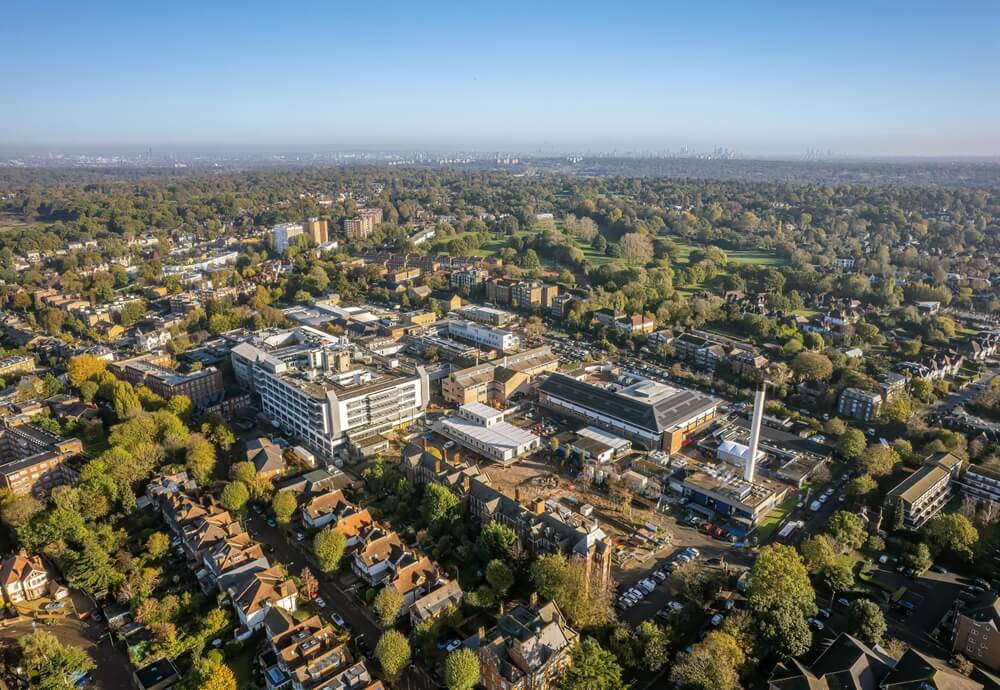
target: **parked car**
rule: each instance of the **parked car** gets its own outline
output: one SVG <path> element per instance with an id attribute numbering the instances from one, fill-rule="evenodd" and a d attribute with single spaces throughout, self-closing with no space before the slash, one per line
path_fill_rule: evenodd
<path id="1" fill-rule="evenodd" d="M 715 627 L 717 627 L 721 625 L 725 618 L 723 614 L 719 613 L 713 615 L 710 620 L 710 624 Z"/>
<path id="2" fill-rule="evenodd" d="M 817 618 L 809 618 L 808 622 L 818 631 L 822 631 L 825 627 L 823 623 Z"/>
<path id="3" fill-rule="evenodd" d="M 330 617 L 334 623 L 338 626 L 342 628 L 346 628 L 347 624 L 346 623 L 339 613 L 335 612 L 331 612 Z"/>
<path id="4" fill-rule="evenodd" d="M 845 597 L 839 597 L 836 601 L 837 604 L 846 607 L 850 606 L 850 601 Z"/>
<path id="5" fill-rule="evenodd" d="M 322 597 L 318 596 L 314 599 L 314 600 L 316 604 L 319 608 L 323 609 L 326 607 L 326 603 L 324 599 Z"/>

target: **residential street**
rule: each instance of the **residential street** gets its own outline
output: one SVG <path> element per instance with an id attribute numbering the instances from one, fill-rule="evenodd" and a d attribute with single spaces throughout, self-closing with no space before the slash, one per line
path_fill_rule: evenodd
<path id="1" fill-rule="evenodd" d="M 254 537 L 273 550 L 274 560 L 283 563 L 289 568 L 290 574 L 297 574 L 308 564 L 318 579 L 320 595 L 326 602 L 325 614 L 337 613 L 353 628 L 352 636 L 356 638 L 363 634 L 369 647 L 374 650 L 382 631 L 368 611 L 357 603 L 354 595 L 343 590 L 311 564 L 307 562 L 305 552 L 307 541 L 301 545 L 286 538 L 286 534 L 281 527 L 270 528 L 266 523 L 266 517 L 251 512 L 246 524 Z M 437 686 L 423 669 L 412 665 L 404 671 L 396 685 L 407 690 L 429 690 Z M 376 661 L 369 664 L 374 673 L 379 667 Z"/>

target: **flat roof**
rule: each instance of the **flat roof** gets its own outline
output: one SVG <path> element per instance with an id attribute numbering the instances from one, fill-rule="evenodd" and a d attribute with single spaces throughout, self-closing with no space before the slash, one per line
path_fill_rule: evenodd
<path id="1" fill-rule="evenodd" d="M 515 454 L 520 447 L 539 441 L 538 437 L 531 433 L 521 428 L 506 422 L 498 422 L 489 427 L 483 426 L 465 418 L 457 417 L 444 417 L 439 422 L 443 432 L 447 436 L 449 431 L 464 434 L 477 439 L 483 443 L 501 450 L 513 450 Z M 459 439 L 455 437 L 456 442 L 462 443 Z"/>

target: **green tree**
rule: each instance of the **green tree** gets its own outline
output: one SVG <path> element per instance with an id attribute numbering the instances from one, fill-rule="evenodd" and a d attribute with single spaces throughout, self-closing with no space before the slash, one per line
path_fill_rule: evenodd
<path id="1" fill-rule="evenodd" d="M 517 536 L 513 529 L 496 521 L 489 521 L 482 529 L 477 539 L 477 549 L 484 562 L 494 559 L 509 560 L 513 554 L 517 543 Z"/>
<path id="2" fill-rule="evenodd" d="M 639 648 L 638 652 L 639 666 L 646 671 L 655 672 L 661 669 L 668 660 L 668 645 L 669 641 L 666 634 L 662 628 L 651 621 L 644 621 L 635 629 Z"/>
<path id="3" fill-rule="evenodd" d="M 17 495 L 8 490 L 3 490 L 0 494 L 0 520 L 9 527 L 16 528 L 27 523 L 36 515 L 44 509 L 44 505 L 31 495 Z"/>
<path id="4" fill-rule="evenodd" d="M 895 464 L 899 461 L 899 457 L 894 450 L 880 444 L 876 444 L 869 447 L 863 452 L 858 460 L 858 465 L 861 472 L 869 475 L 874 478 L 886 476 L 891 473 Z"/>
<path id="5" fill-rule="evenodd" d="M 148 557 L 152 560 L 158 560 L 166 556 L 170 548 L 170 537 L 163 532 L 157 531 L 152 534 L 147 538 L 146 545 L 146 550 Z"/>
<path id="6" fill-rule="evenodd" d="M 873 601 L 866 599 L 857 599 L 850 604 L 848 611 L 847 632 L 857 637 L 869 645 L 882 644 L 887 628 L 885 617 L 880 607 Z"/>
<path id="7" fill-rule="evenodd" d="M 373 607 L 382 626 L 388 628 L 394 624 L 404 603 L 403 596 L 391 585 L 382 588 L 377 594 L 373 603 Z"/>
<path id="8" fill-rule="evenodd" d="M 142 409 L 140 400 L 133 386 L 129 383 L 125 381 L 119 381 L 114 384 L 112 391 L 112 402 L 116 415 L 119 420 L 126 420 L 140 413 Z"/>
<path id="9" fill-rule="evenodd" d="M 459 499 L 447 488 L 441 484 L 431 483 L 426 486 L 424 495 L 421 505 L 421 511 L 425 521 L 431 525 L 438 525 L 456 516 L 459 506 Z"/>
<path id="10" fill-rule="evenodd" d="M 95 662 L 82 648 L 62 644 L 50 631 L 39 629 L 17 639 L 23 654 L 23 661 L 33 688 L 39 688 L 43 690 L 71 690 L 74 686 L 75 675 L 88 672 L 95 667 Z"/>
<path id="11" fill-rule="evenodd" d="M 573 650 L 571 665 L 558 676 L 556 686 L 561 690 L 625 690 L 626 686 L 622 679 L 622 669 L 613 654 L 600 646 L 595 640 L 587 638 Z"/>
<path id="12" fill-rule="evenodd" d="M 852 460 L 858 458 L 865 451 L 867 444 L 864 434 L 858 429 L 850 428 L 840 435 L 837 448 L 839 452 L 845 459 Z"/>
<path id="13" fill-rule="evenodd" d="M 388 678 L 394 681 L 399 675 L 409 662 L 411 654 L 410 646 L 406 638 L 399 632 L 395 630 L 388 630 L 382 634 L 375 648 L 375 655 Z"/>
<path id="14" fill-rule="evenodd" d="M 480 680 L 480 664 L 478 656 L 471 650 L 463 647 L 450 653 L 444 663 L 444 681 L 448 690 L 471 690 Z"/>
<path id="15" fill-rule="evenodd" d="M 949 552 L 971 561 L 973 554 L 973 548 L 979 540 L 979 533 L 971 522 L 963 515 L 956 513 L 939 513 L 927 523 L 924 529 L 925 539 L 932 553 L 937 554 L 944 552 Z"/>
<path id="16" fill-rule="evenodd" d="M 171 397 L 166 404 L 166 410 L 174 414 L 183 421 L 187 419 L 191 412 L 193 407 L 192 402 L 188 396 L 180 394 Z"/>
<path id="17" fill-rule="evenodd" d="M 916 544 L 912 544 L 905 547 L 902 559 L 903 564 L 911 568 L 916 572 L 921 573 L 927 570 L 934 562 L 927 544 L 921 542 Z"/>
<path id="18" fill-rule="evenodd" d="M 790 367 L 796 376 L 803 380 L 814 381 L 825 381 L 829 379 L 833 371 L 833 366 L 829 358 L 820 353 L 809 351 L 802 351 L 795 356 L 790 363 Z"/>
<path id="19" fill-rule="evenodd" d="M 313 552 L 316 557 L 321 572 L 328 573 L 334 572 L 338 567 L 346 546 L 346 538 L 343 533 L 330 527 L 326 527 L 315 535 L 313 542 Z M 275 496 L 275 502 L 281 495 L 287 492 L 282 492 Z"/>
<path id="20" fill-rule="evenodd" d="M 736 639 L 724 631 L 713 630 L 707 634 L 704 640 L 694 645 L 689 654 L 679 654 L 671 672 L 671 678 L 679 687 L 694 690 L 737 690 L 741 687 L 740 683 L 739 670 L 746 661 L 745 653 Z"/>
<path id="21" fill-rule="evenodd" d="M 67 364 L 67 375 L 72 386 L 79 389 L 83 383 L 89 380 L 95 379 L 108 368 L 108 361 L 90 354 L 83 354 L 74 357 L 69 360 Z"/>
<path id="22" fill-rule="evenodd" d="M 241 511 L 250 499 L 250 492 L 246 484 L 241 481 L 235 480 L 226 484 L 222 492 L 220 500 L 223 506 L 232 511 Z"/>
<path id="23" fill-rule="evenodd" d="M 836 511 L 827 523 L 826 530 L 841 547 L 844 552 L 860 548 L 864 543 L 867 536 L 865 523 L 858 515 L 845 511 Z"/>
<path id="24" fill-rule="evenodd" d="M 214 446 L 205 437 L 198 434 L 191 434 L 187 444 L 185 460 L 186 467 L 193 479 L 200 485 L 207 484 L 211 477 L 215 467 L 216 457 Z"/>
<path id="25" fill-rule="evenodd" d="M 806 618 L 816 613 L 815 594 L 804 563 L 793 547 L 777 544 L 762 548 L 750 574 L 748 593 L 750 613 L 760 622 L 760 633 L 764 641 L 780 656 L 796 656 L 804 653 L 811 643 L 811 636 Z"/>
<path id="26" fill-rule="evenodd" d="M 828 538 L 824 535 L 815 535 L 804 540 L 800 546 L 803 562 L 808 572 L 816 574 L 829 567 L 837 561 L 837 555 Z"/>
<path id="27" fill-rule="evenodd" d="M 502 561 L 498 559 L 494 559 L 487 564 L 485 572 L 486 579 L 499 597 L 503 597 L 514 583 L 514 576 L 509 567 Z"/>
<path id="28" fill-rule="evenodd" d="M 108 553 L 93 535 L 88 535 L 84 540 L 79 549 L 68 559 L 67 580 L 71 586 L 76 587 L 96 596 L 121 584 L 124 580 L 124 576 Z"/>
<path id="29" fill-rule="evenodd" d="M 862 499 L 872 494 L 878 487 L 877 482 L 869 475 L 863 474 L 851 480 L 847 485 L 846 490 L 848 495 L 854 498 Z"/>
<path id="30" fill-rule="evenodd" d="M 896 501 L 893 507 L 892 520 L 891 527 L 893 531 L 899 531 L 903 529 L 905 525 L 905 506 L 902 500 L 896 500 Z"/>

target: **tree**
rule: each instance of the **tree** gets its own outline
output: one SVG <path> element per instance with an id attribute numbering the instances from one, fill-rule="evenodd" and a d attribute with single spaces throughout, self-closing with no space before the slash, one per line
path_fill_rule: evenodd
<path id="1" fill-rule="evenodd" d="M 309 600 L 314 599 L 318 593 L 319 588 L 319 584 L 317 579 L 308 567 L 303 567 L 300 576 L 300 591 Z"/>
<path id="2" fill-rule="evenodd" d="M 840 545 L 843 551 L 858 549 L 863 545 L 867 535 L 865 523 L 858 515 L 844 511 L 836 511 L 827 523 L 826 530 Z"/>
<path id="3" fill-rule="evenodd" d="M 514 576 L 509 567 L 502 561 L 498 559 L 494 559 L 487 564 L 485 574 L 486 579 L 497 594 L 498 598 L 504 596 L 514 582 Z"/>
<path id="4" fill-rule="evenodd" d="M 892 520 L 891 527 L 893 531 L 899 531 L 903 529 L 905 525 L 905 506 L 902 500 L 897 500 L 893 508 Z"/>
<path id="5" fill-rule="evenodd" d="M 426 486 L 424 495 L 421 505 L 422 514 L 426 522 L 431 525 L 436 525 L 440 524 L 456 515 L 459 505 L 459 499 L 447 488 L 441 484 L 431 483 Z"/>
<path id="6" fill-rule="evenodd" d="M 125 381 L 117 381 L 112 388 L 112 403 L 116 414 L 119 420 L 126 420 L 140 413 L 142 409 L 140 400 L 133 386 L 129 383 Z"/>
<path id="7" fill-rule="evenodd" d="M 824 381 L 829 379 L 833 371 L 833 366 L 829 358 L 820 353 L 808 351 L 804 351 L 797 354 L 790 363 L 791 370 L 802 380 L 815 381 Z"/>
<path id="8" fill-rule="evenodd" d="M 971 522 L 963 515 L 956 513 L 940 513 L 928 522 L 924 530 L 925 539 L 932 553 L 939 554 L 946 551 L 968 560 L 972 559 L 973 554 L 972 547 L 979 541 L 979 533 Z"/>
<path id="9" fill-rule="evenodd" d="M 93 534 L 88 534 L 78 550 L 73 553 L 68 560 L 67 577 L 69 584 L 93 595 L 98 595 L 121 584 L 124 580 L 124 576 L 116 566 L 114 561 Z"/>
<path id="10" fill-rule="evenodd" d="M 812 637 L 805 617 L 816 614 L 815 593 L 809 579 L 808 573 L 798 553 L 790 546 L 777 544 L 762 548 L 750 574 L 748 593 L 750 611 L 760 623 L 760 633 L 764 641 L 780 656 L 794 656 L 802 654 L 809 646 Z"/>
<path id="11" fill-rule="evenodd" d="M 863 474 L 851 480 L 847 485 L 846 492 L 850 497 L 862 499 L 869 495 L 876 490 L 878 486 L 876 481 L 869 474 Z"/>
<path id="12" fill-rule="evenodd" d="M 90 354 L 84 354 L 73 357 L 67 362 L 67 373 L 70 384 L 74 387 L 79 389 L 84 382 L 96 378 L 107 369 L 108 361 Z"/>
<path id="13" fill-rule="evenodd" d="M 33 688 L 39 688 L 45 690 L 68 690 L 74 687 L 75 676 L 89 671 L 95 667 L 95 662 L 82 648 L 63 644 L 51 633 L 41 628 L 31 633 L 20 637 L 18 643 L 22 650 L 24 663 Z"/>
<path id="14" fill-rule="evenodd" d="M 921 542 L 905 547 L 902 558 L 903 564 L 919 573 L 926 571 L 934 562 L 927 544 Z"/>
<path id="15" fill-rule="evenodd" d="M 865 451 L 867 444 L 864 434 L 859 429 L 849 428 L 839 437 L 837 449 L 845 459 L 852 460 L 858 457 Z"/>
<path id="16" fill-rule="evenodd" d="M 346 546 L 346 538 L 344 534 L 336 529 L 326 527 L 315 535 L 313 542 L 313 552 L 323 573 L 333 573 L 338 567 Z M 275 497 L 275 501 L 283 494 L 288 492 L 281 492 Z"/>
<path id="17" fill-rule="evenodd" d="M 215 664 L 211 671 L 202 681 L 200 686 L 201 690 L 237 690 L 237 681 L 233 672 L 229 666 L 222 662 Z"/>
<path id="18" fill-rule="evenodd" d="M 912 402 L 908 395 L 896 395 L 884 403 L 879 411 L 879 418 L 883 423 L 890 424 L 904 424 L 912 415 L 913 411 L 912 406 Z"/>
<path id="19" fill-rule="evenodd" d="M 668 638 L 663 629 L 651 621 L 644 621 L 635 629 L 639 648 L 638 655 L 640 667 L 647 671 L 654 672 L 659 670 L 668 661 Z"/>
<path id="20" fill-rule="evenodd" d="M 192 402 L 188 396 L 181 394 L 172 396 L 167 402 L 165 409 L 174 414 L 182 420 L 186 420 L 189 415 L 193 407 Z"/>
<path id="21" fill-rule="evenodd" d="M 215 467 L 216 455 L 214 446 L 203 436 L 199 434 L 191 434 L 188 442 L 185 456 L 186 466 L 192 477 L 199 484 L 205 484 L 210 480 Z"/>
<path id="22" fill-rule="evenodd" d="M 150 535 L 146 542 L 146 550 L 148 557 L 152 560 L 158 560 L 166 556 L 170 548 L 170 537 L 163 532 L 157 531 Z"/>
<path id="23" fill-rule="evenodd" d="M 222 492 L 220 500 L 223 506 L 232 511 L 241 511 L 250 499 L 250 492 L 246 484 L 241 481 L 233 481 L 226 484 Z"/>
<path id="24" fill-rule="evenodd" d="M 389 627 L 393 625 L 397 618 L 404 602 L 403 597 L 394 587 L 390 585 L 382 588 L 376 596 L 373 605 L 375 611 L 381 624 L 385 627 Z"/>
<path id="25" fill-rule="evenodd" d="M 387 630 L 380 638 L 375 649 L 375 655 L 387 676 L 391 681 L 396 679 L 409 662 L 411 654 L 411 650 L 407 639 L 399 632 L 395 630 Z"/>
<path id="26" fill-rule="evenodd" d="M 584 564 L 576 560 L 569 562 L 562 553 L 540 557 L 531 565 L 530 578 L 540 596 L 556 601 L 559 607 L 569 620 L 578 627 L 588 627 L 604 623 L 612 619 L 612 593 L 606 583 L 594 574 L 588 579 Z"/>
<path id="27" fill-rule="evenodd" d="M 513 529 L 496 521 L 492 521 L 484 525 L 477 539 L 477 549 L 482 559 L 486 561 L 494 559 L 509 559 L 512 555 L 517 543 L 517 535 Z"/>
<path id="28" fill-rule="evenodd" d="M 819 573 L 836 562 L 837 555 L 826 535 L 815 535 L 804 540 L 800 548 L 805 566 L 810 573 Z"/>
<path id="29" fill-rule="evenodd" d="M 885 618 L 881 608 L 873 601 L 866 599 L 856 599 L 849 605 L 848 612 L 847 631 L 869 645 L 881 644 L 887 629 Z"/>
<path id="30" fill-rule="evenodd" d="M 637 266 L 644 266 L 652 261 L 654 254 L 652 241 L 650 237 L 643 233 L 627 233 L 621 237 L 620 244 L 622 257 L 627 263 Z"/>
<path id="31" fill-rule="evenodd" d="M 899 457 L 894 450 L 881 444 L 876 444 L 867 448 L 861 455 L 858 460 L 858 465 L 861 472 L 875 478 L 886 476 L 891 473 L 895 464 L 899 461 Z"/>
<path id="32" fill-rule="evenodd" d="M 601 647 L 595 640 L 587 638 L 573 650 L 571 665 L 558 676 L 556 686 L 561 690 L 625 690 L 626 686 L 622 680 L 622 669 L 613 654 Z"/>
<path id="33" fill-rule="evenodd" d="M 471 690 L 480 680 L 480 664 L 478 656 L 472 650 L 463 647 L 450 653 L 444 663 L 444 681 L 448 690 Z"/>
<path id="34" fill-rule="evenodd" d="M 14 528 L 26 524 L 36 515 L 44 509 L 44 505 L 31 495 L 17 495 L 5 489 L 0 496 L 0 520 L 9 527 Z"/>
<path id="35" fill-rule="evenodd" d="M 739 670 L 746 661 L 745 653 L 736 639 L 724 631 L 713 630 L 707 634 L 704 640 L 694 645 L 689 654 L 679 654 L 671 672 L 671 679 L 680 687 L 695 690 L 736 690 L 740 689 Z"/>
<path id="36" fill-rule="evenodd" d="M 87 403 L 93 402 L 100 389 L 99 384 L 94 381 L 87 380 L 80 384 L 79 389 L 82 400 Z"/>
<path id="37" fill-rule="evenodd" d="M 272 498 L 271 507 L 277 522 L 283 525 L 289 524 L 294 513 L 298 506 L 297 500 L 294 493 L 287 491 L 280 491 Z"/>

